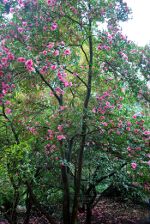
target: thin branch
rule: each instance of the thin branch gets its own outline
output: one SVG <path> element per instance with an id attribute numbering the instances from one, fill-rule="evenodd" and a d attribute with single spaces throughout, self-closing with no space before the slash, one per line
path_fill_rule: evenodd
<path id="1" fill-rule="evenodd" d="M 5 112 L 5 108 L 3 103 L 2 106 L 2 112 L 3 116 L 10 124 L 11 129 L 12 131 L 17 144 L 19 144 L 20 143 L 18 135 L 14 127 L 12 122 L 11 121 L 7 116 Z"/>
<path id="2" fill-rule="evenodd" d="M 62 106 L 62 102 L 61 99 L 57 94 L 53 88 L 49 83 L 43 76 L 35 66 L 35 69 L 38 74 L 45 84 L 49 87 L 56 98 L 60 106 L 61 104 Z"/>
<path id="3" fill-rule="evenodd" d="M 89 60 L 87 55 L 82 45 L 80 47 L 85 56 L 87 62 L 89 65 Z"/>
<path id="4" fill-rule="evenodd" d="M 76 76 L 86 87 L 87 88 L 88 87 L 85 81 L 82 79 L 77 75 Z M 63 69 L 69 72 L 69 73 L 74 74 L 74 72 L 73 72 L 67 68 L 65 68 Z"/>

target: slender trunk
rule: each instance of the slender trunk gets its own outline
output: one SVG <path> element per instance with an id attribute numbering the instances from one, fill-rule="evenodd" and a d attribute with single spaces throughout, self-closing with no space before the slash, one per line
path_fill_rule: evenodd
<path id="1" fill-rule="evenodd" d="M 14 197 L 13 208 L 12 206 L 11 216 L 11 220 L 12 224 L 17 224 L 17 214 L 16 209 L 18 204 L 19 198 L 19 194 L 18 189 L 15 189 Z"/>
<path id="2" fill-rule="evenodd" d="M 27 185 L 30 196 L 33 203 L 34 206 L 35 204 L 35 208 L 46 217 L 50 224 L 57 224 L 57 220 L 56 222 L 55 219 L 47 212 L 45 210 L 42 206 L 37 200 L 32 190 L 32 187 L 27 181 L 26 184 Z"/>
<path id="3" fill-rule="evenodd" d="M 70 224 L 70 195 L 69 188 L 68 179 L 67 168 L 66 166 L 62 166 L 61 170 L 62 174 L 63 186 L 63 223 L 66 224 Z"/>
<path id="4" fill-rule="evenodd" d="M 30 194 L 30 192 L 26 201 L 26 207 L 27 211 L 26 212 L 26 216 L 23 224 L 29 224 L 30 217 L 31 213 L 32 205 L 32 200 Z"/>
<path id="5" fill-rule="evenodd" d="M 83 109 L 82 128 L 81 136 L 82 136 L 81 142 L 78 159 L 77 166 L 76 176 L 75 185 L 75 192 L 73 205 L 71 221 L 71 224 L 75 224 L 77 220 L 77 213 L 79 201 L 80 193 L 81 179 L 83 163 L 83 158 L 84 150 L 86 139 L 87 123 L 86 125 L 87 116 L 88 118 L 87 111 L 91 94 L 92 73 L 93 59 L 93 52 L 92 33 L 92 21 L 93 20 L 89 19 L 89 57 L 89 64 L 88 77 L 87 90 L 84 102 Z M 91 9 L 90 3 L 89 5 L 89 9 Z"/>
<path id="6" fill-rule="evenodd" d="M 86 214 L 86 220 L 85 224 L 91 224 L 92 214 L 92 210 L 90 205 L 88 204 L 87 203 Z"/>

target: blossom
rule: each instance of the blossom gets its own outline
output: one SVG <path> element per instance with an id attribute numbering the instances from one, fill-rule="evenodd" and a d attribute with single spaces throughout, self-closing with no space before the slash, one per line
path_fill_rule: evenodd
<path id="1" fill-rule="evenodd" d="M 0 71 L 0 77 L 4 75 L 3 71 Z"/>
<path id="2" fill-rule="evenodd" d="M 5 111 L 6 114 L 11 114 L 11 112 L 12 112 L 10 108 L 6 108 Z"/>
<path id="3" fill-rule="evenodd" d="M 150 135 L 150 131 L 144 131 L 144 133 L 142 134 L 146 135 Z"/>
<path id="4" fill-rule="evenodd" d="M 128 146 L 127 149 L 129 151 L 133 150 L 131 148 L 131 147 Z"/>
<path id="5" fill-rule="evenodd" d="M 67 138 L 63 135 L 58 135 L 57 138 L 60 142 L 62 140 Z"/>
<path id="6" fill-rule="evenodd" d="M 94 113 L 98 112 L 97 111 L 95 107 L 92 109 L 93 114 Z"/>
<path id="7" fill-rule="evenodd" d="M 131 165 L 132 169 L 134 169 L 134 171 L 137 167 L 137 163 L 136 162 L 132 162 Z"/>
<path id="8" fill-rule="evenodd" d="M 47 55 L 47 51 L 45 50 L 41 53 L 43 53 L 43 55 Z"/>
<path id="9" fill-rule="evenodd" d="M 48 42 L 50 43 L 46 46 L 50 49 L 54 47 L 54 42 Z"/>
<path id="10" fill-rule="evenodd" d="M 52 70 L 56 70 L 57 69 L 57 65 L 51 65 L 51 68 Z"/>
<path id="11" fill-rule="evenodd" d="M 51 28 L 51 31 L 55 31 L 58 27 L 57 23 L 53 22 L 55 23 L 52 23 L 50 30 Z"/>
<path id="12" fill-rule="evenodd" d="M 150 167 L 150 159 L 147 163 Z"/>
<path id="13" fill-rule="evenodd" d="M 106 127 L 108 126 L 108 123 L 106 122 L 101 122 L 102 125 Z"/>
<path id="14" fill-rule="evenodd" d="M 18 32 L 21 33 L 25 30 L 21 27 L 18 27 Z"/>
<path id="15" fill-rule="evenodd" d="M 129 128 L 131 125 L 132 125 L 130 121 L 126 121 L 128 122 L 126 123 Z"/>
<path id="16" fill-rule="evenodd" d="M 33 65 L 33 63 L 32 59 L 30 59 L 26 61 L 25 64 L 27 67 L 32 67 Z"/>
<path id="17" fill-rule="evenodd" d="M 26 61 L 25 64 L 26 67 L 29 72 L 35 71 L 35 69 L 33 67 L 33 63 L 32 59 L 30 59 Z"/>
<path id="18" fill-rule="evenodd" d="M 63 132 L 63 125 L 58 125 L 57 129 L 61 132 L 62 130 Z"/>
<path id="19" fill-rule="evenodd" d="M 47 0 L 47 4 L 50 6 L 54 6 L 56 4 L 56 0 Z"/>
<path id="20" fill-rule="evenodd" d="M 23 21 L 22 24 L 23 26 L 27 26 L 27 22 Z"/>
<path id="21" fill-rule="evenodd" d="M 70 55 L 71 54 L 71 50 L 69 48 L 64 51 L 64 55 Z"/>
<path id="22" fill-rule="evenodd" d="M 28 127 L 28 129 L 33 135 L 37 135 L 38 134 L 35 128 L 36 127 Z"/>
<path id="23" fill-rule="evenodd" d="M 55 90 L 57 94 L 59 94 L 64 95 L 64 91 L 59 87 L 56 87 Z"/>
<path id="24" fill-rule="evenodd" d="M 58 56 L 59 54 L 59 50 L 55 50 L 53 54 L 54 56 Z"/>
<path id="25" fill-rule="evenodd" d="M 138 117 L 135 115 L 133 115 L 132 118 L 135 119 Z"/>
<path id="26" fill-rule="evenodd" d="M 4 57 L 1 59 L 1 62 L 2 64 L 6 64 L 8 60 L 8 58 Z"/>
<path id="27" fill-rule="evenodd" d="M 5 103 L 5 105 L 10 105 L 11 103 L 8 99 Z"/>
<path id="28" fill-rule="evenodd" d="M 24 57 L 19 57 L 18 56 L 17 61 L 20 62 L 24 63 L 26 60 Z"/>

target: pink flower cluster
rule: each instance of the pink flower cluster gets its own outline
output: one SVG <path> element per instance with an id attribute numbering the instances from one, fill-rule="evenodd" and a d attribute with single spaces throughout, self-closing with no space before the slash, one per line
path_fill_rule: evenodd
<path id="1" fill-rule="evenodd" d="M 136 162 L 132 162 L 131 165 L 132 169 L 134 169 L 134 171 L 137 167 L 137 163 Z"/>
<path id="2" fill-rule="evenodd" d="M 56 146 L 53 144 L 54 145 L 49 144 L 45 145 L 44 149 L 45 147 L 45 154 L 48 155 L 51 153 L 52 153 L 56 150 Z"/>
<path id="3" fill-rule="evenodd" d="M 52 30 L 50 31 L 55 31 L 58 27 L 57 23 L 53 22 L 50 29 Z"/>
<path id="4" fill-rule="evenodd" d="M 47 0 L 47 4 L 50 6 L 55 6 L 56 4 L 56 0 Z"/>
<path id="5" fill-rule="evenodd" d="M 64 84 L 64 87 L 67 87 L 72 86 L 72 82 L 68 82 L 66 79 L 67 74 L 66 73 L 62 73 L 58 72 L 57 76 L 60 81 Z"/>
<path id="6" fill-rule="evenodd" d="M 33 60 L 32 59 L 28 59 L 25 63 L 25 65 L 28 71 L 31 72 L 35 71 L 34 67 L 33 66 Z"/>
<path id="7" fill-rule="evenodd" d="M 63 135 L 58 135 L 57 138 L 60 142 L 61 141 L 67 138 Z"/>
<path id="8" fill-rule="evenodd" d="M 120 52 L 117 54 L 121 55 L 122 58 L 126 61 L 128 61 L 128 57 L 124 52 Z"/>
<path id="9" fill-rule="evenodd" d="M 2 94 L 5 95 L 7 94 L 11 87 L 9 87 L 11 86 L 5 83 L 3 81 L 1 85 L 2 87 Z"/>
<path id="10" fill-rule="evenodd" d="M 105 50 L 109 51 L 111 49 L 110 46 L 106 45 L 103 45 L 99 44 L 97 48 L 99 49 L 97 50 Z"/>
<path id="11" fill-rule="evenodd" d="M 38 134 L 35 127 L 28 127 L 28 129 L 33 135 L 37 135 Z"/>
<path id="12" fill-rule="evenodd" d="M 60 87 L 56 87 L 55 90 L 58 95 L 64 95 L 64 89 L 63 91 Z"/>
<path id="13" fill-rule="evenodd" d="M 47 141 L 48 140 L 53 140 L 54 136 L 54 132 L 50 129 L 48 129 Z"/>
<path id="14" fill-rule="evenodd" d="M 64 51 L 64 55 L 70 55 L 71 54 L 71 50 L 69 48 Z"/>

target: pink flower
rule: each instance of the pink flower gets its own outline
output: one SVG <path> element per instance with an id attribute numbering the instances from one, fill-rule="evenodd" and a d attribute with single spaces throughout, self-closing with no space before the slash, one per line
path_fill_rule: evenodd
<path id="1" fill-rule="evenodd" d="M 135 119 L 138 117 L 135 115 L 133 115 L 132 118 Z"/>
<path id="2" fill-rule="evenodd" d="M 66 109 L 66 106 L 60 106 L 60 111 L 62 111 Z"/>
<path id="3" fill-rule="evenodd" d="M 100 119 L 103 120 L 105 119 L 105 116 L 101 116 Z"/>
<path id="4" fill-rule="evenodd" d="M 70 55 L 71 53 L 70 49 L 69 48 L 64 51 L 64 55 Z"/>
<path id="5" fill-rule="evenodd" d="M 97 48 L 99 49 L 97 50 L 102 50 L 102 46 L 100 45 L 99 44 Z"/>
<path id="6" fill-rule="evenodd" d="M 139 131 L 139 129 L 134 129 L 134 133 L 137 134 Z"/>
<path id="7" fill-rule="evenodd" d="M 147 163 L 150 167 L 150 159 Z"/>
<path id="8" fill-rule="evenodd" d="M 3 57 L 1 60 L 2 65 L 3 64 L 6 64 L 8 59 L 8 58 Z"/>
<path id="9" fill-rule="evenodd" d="M 37 135 L 38 134 L 35 128 L 33 127 L 28 127 L 28 129 L 33 135 Z"/>
<path id="10" fill-rule="evenodd" d="M 106 122 L 101 122 L 102 125 L 106 127 L 108 126 L 108 123 Z"/>
<path id="11" fill-rule="evenodd" d="M 35 69 L 33 67 L 33 63 L 32 59 L 30 59 L 26 61 L 25 64 L 26 67 L 29 72 L 32 72 L 33 71 L 34 73 Z"/>
<path id="12" fill-rule="evenodd" d="M 50 6 L 54 6 L 56 4 L 56 0 L 47 0 L 47 4 Z"/>
<path id="13" fill-rule="evenodd" d="M 132 125 L 130 121 L 126 121 L 128 122 L 126 123 L 129 128 L 131 125 Z"/>
<path id="14" fill-rule="evenodd" d="M 6 114 L 11 114 L 11 112 L 12 112 L 10 108 L 6 108 L 5 111 Z"/>
<path id="15" fill-rule="evenodd" d="M 126 127 L 126 130 L 129 131 L 130 131 L 130 127 Z"/>
<path id="16" fill-rule="evenodd" d="M 0 71 L 0 76 L 1 78 L 4 74 L 3 71 Z"/>
<path id="17" fill-rule="evenodd" d="M 51 42 L 46 46 L 50 49 L 52 49 L 54 46 L 54 42 Z"/>
<path id="18" fill-rule="evenodd" d="M 134 171 L 137 167 L 137 163 L 136 162 L 132 162 L 131 165 L 132 169 L 134 169 Z"/>
<path id="19" fill-rule="evenodd" d="M 95 107 L 94 109 L 93 107 L 92 112 L 95 113 L 97 112 Z"/>
<path id="20" fill-rule="evenodd" d="M 52 70 L 56 70 L 57 69 L 57 65 L 51 65 L 51 68 Z"/>
<path id="21" fill-rule="evenodd" d="M 62 130 L 63 132 L 63 125 L 58 125 L 57 129 L 61 132 Z"/>
<path id="22" fill-rule="evenodd" d="M 18 56 L 17 61 L 20 62 L 24 63 L 26 60 L 24 57 L 19 57 Z"/>
<path id="23" fill-rule="evenodd" d="M 67 138 L 63 135 L 58 135 L 57 138 L 60 142 L 62 140 Z"/>
<path id="24" fill-rule="evenodd" d="M 55 31 L 58 27 L 57 23 L 53 22 L 55 23 L 52 23 L 51 27 L 51 31 Z"/>
<path id="25" fill-rule="evenodd" d="M 45 50 L 41 53 L 43 53 L 43 55 L 47 55 L 47 51 Z"/>
<path id="26" fill-rule="evenodd" d="M 64 91 L 59 87 L 56 87 L 55 89 L 56 93 L 63 95 L 64 95 Z"/>
<path id="27" fill-rule="evenodd" d="M 32 67 L 33 65 L 33 63 L 32 59 L 30 59 L 26 61 L 25 64 L 27 67 Z"/>
<path id="28" fill-rule="evenodd" d="M 25 30 L 21 27 L 19 27 L 18 30 L 19 33 L 21 33 Z"/>
<path id="29" fill-rule="evenodd" d="M 53 54 L 54 56 L 58 56 L 59 54 L 59 50 L 55 50 Z"/>
<path id="30" fill-rule="evenodd" d="M 5 105 L 10 105 L 11 103 L 8 99 L 5 103 Z"/>
<path id="31" fill-rule="evenodd" d="M 23 26 L 27 26 L 27 22 L 23 21 L 22 24 Z"/>
<path id="32" fill-rule="evenodd" d="M 150 135 L 150 131 L 144 131 L 144 133 L 142 134 L 146 135 Z"/>
<path id="33" fill-rule="evenodd" d="M 11 53 L 8 54 L 8 59 L 10 60 L 14 60 L 15 56 L 14 58 L 14 55 Z"/>
<path id="34" fill-rule="evenodd" d="M 133 150 L 131 148 L 131 147 L 128 146 L 127 149 L 129 151 Z"/>
<path id="35" fill-rule="evenodd" d="M 120 104 L 119 103 L 117 107 L 119 108 L 117 109 L 122 109 L 122 105 Z"/>
<path id="36" fill-rule="evenodd" d="M 118 135 L 121 135 L 121 132 L 120 131 L 116 131 L 117 136 Z"/>

